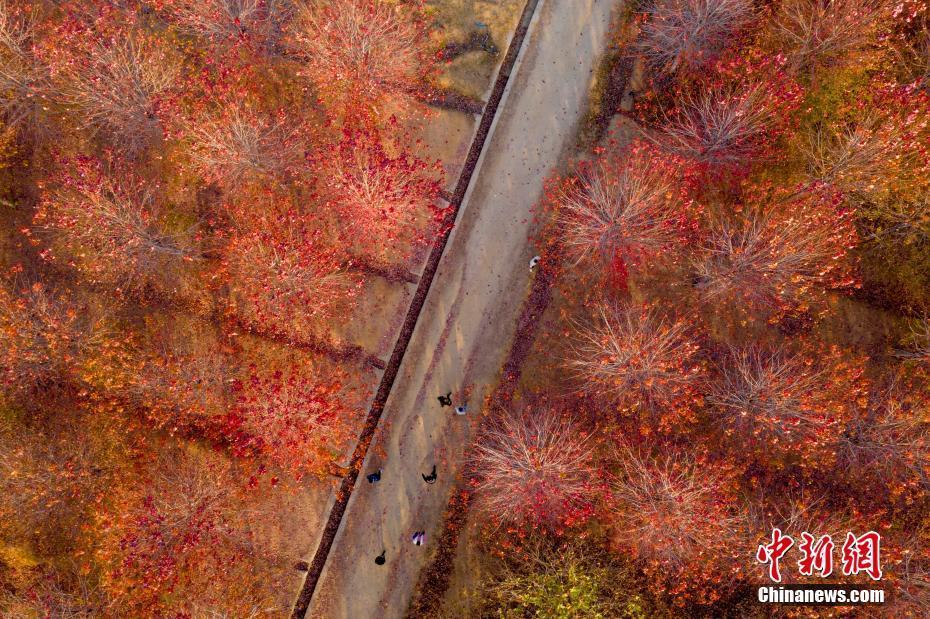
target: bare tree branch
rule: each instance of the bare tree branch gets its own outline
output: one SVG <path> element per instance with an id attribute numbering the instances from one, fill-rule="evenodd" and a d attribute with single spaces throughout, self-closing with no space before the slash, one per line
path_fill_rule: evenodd
<path id="1" fill-rule="evenodd" d="M 872 394 L 865 410 L 860 410 L 848 422 L 837 440 L 837 459 L 851 478 L 861 475 L 880 474 L 885 482 L 897 478 L 906 484 L 915 480 L 924 485 L 930 481 L 930 425 L 924 417 L 929 410 L 921 410 L 919 401 L 921 397 L 903 385 L 895 383 Z"/>
<path id="2" fill-rule="evenodd" d="M 803 447 L 818 445 L 824 438 L 824 432 L 836 424 L 835 420 L 842 417 L 842 406 L 828 397 L 831 390 L 840 388 L 838 377 L 827 371 L 826 366 L 800 354 L 793 354 L 783 349 L 765 350 L 755 346 L 730 351 L 719 366 L 719 378 L 711 384 L 708 400 L 723 428 L 736 434 L 747 443 L 761 441 L 766 449 L 794 450 Z"/>
<path id="3" fill-rule="evenodd" d="M 680 70 L 691 72 L 697 71 L 713 63 L 730 43 L 737 32 L 748 24 L 753 16 L 752 2 L 745 0 L 655 0 L 648 10 L 648 18 L 644 24 L 637 47 L 655 68 L 669 74 L 673 74 Z"/>
<path id="4" fill-rule="evenodd" d="M 760 138 L 774 125 L 776 117 L 772 108 L 772 99 L 765 84 L 760 83 L 739 89 L 717 90 L 706 90 L 696 95 L 685 95 L 680 98 L 677 114 L 665 116 L 657 133 L 649 136 L 658 146 L 669 152 L 700 164 L 716 167 L 740 166 L 749 163 L 758 150 Z"/>
<path id="5" fill-rule="evenodd" d="M 479 504 L 486 513 L 502 520 L 549 525 L 556 525 L 576 510 L 585 506 L 592 497 L 593 471 L 591 464 L 593 449 L 587 434 L 581 431 L 573 420 L 552 409 L 544 409 L 515 414 L 503 413 L 494 425 L 478 441 L 471 462 L 478 477 L 477 492 Z"/>
<path id="6" fill-rule="evenodd" d="M 697 347 L 689 338 L 685 321 L 669 321 L 661 317 L 656 310 L 637 308 L 614 310 L 601 306 L 599 320 L 595 326 L 577 328 L 577 340 L 571 365 L 579 377 L 582 390 L 593 395 L 604 396 L 628 409 L 641 409 L 653 413 L 669 408 L 693 386 L 698 377 L 693 364 Z"/>
<path id="7" fill-rule="evenodd" d="M 876 29 L 888 7 L 888 2 L 876 2 L 869 0 L 790 0 L 783 3 L 773 22 L 773 27 L 786 43 L 791 61 L 796 69 L 813 69 L 820 66 L 848 62 L 855 57 L 854 52 L 862 49 L 872 42 Z"/>
<path id="8" fill-rule="evenodd" d="M 288 0 L 165 0 L 166 10 L 185 32 L 206 38 L 218 45 L 230 45 L 244 41 L 253 44 L 257 50 L 266 53 L 277 53 L 287 25 L 294 12 L 294 5 Z"/>
<path id="9" fill-rule="evenodd" d="M 911 345 L 906 349 L 899 349 L 895 350 L 895 356 L 902 359 L 919 361 L 930 364 L 930 317 L 925 316 L 910 327 L 911 333 L 910 332 Z"/>
<path id="10" fill-rule="evenodd" d="M 634 147 L 617 156 L 616 160 L 602 160 L 580 171 L 578 182 L 564 191 L 560 197 L 559 218 L 566 233 L 565 244 L 577 264 L 593 257 L 607 264 L 618 255 L 628 261 L 661 249 L 673 241 L 676 235 L 675 224 L 680 214 L 681 200 L 676 190 L 676 181 L 669 170 L 641 147 Z"/>
<path id="11" fill-rule="evenodd" d="M 403 6 L 380 0 L 308 0 L 300 10 L 293 39 L 293 53 L 304 62 L 303 72 L 319 89 L 347 107 L 362 105 L 380 109 L 392 97 L 409 95 L 409 89 L 420 84 L 432 65 L 431 55 L 426 52 L 428 41 L 416 14 L 403 11 Z"/>
<path id="12" fill-rule="evenodd" d="M 805 217 L 801 208 L 796 208 L 797 216 L 755 210 L 747 214 L 742 222 L 717 224 L 712 230 L 701 257 L 696 262 L 696 286 L 706 298 L 733 297 L 742 298 L 752 307 L 770 311 L 796 304 L 814 286 L 827 284 L 834 271 L 841 270 L 842 263 L 837 260 L 846 252 L 846 224 L 838 219 L 834 221 Z"/>
<path id="13" fill-rule="evenodd" d="M 732 504 L 723 499 L 723 483 L 711 467 L 701 467 L 686 458 L 675 456 L 648 459 L 625 448 L 616 456 L 620 468 L 611 485 L 613 524 L 619 545 L 633 549 L 637 557 L 674 569 L 680 569 L 699 559 L 719 555 L 726 545 L 741 537 L 742 519 L 727 506 Z"/>
<path id="14" fill-rule="evenodd" d="M 104 134 L 117 148 L 130 155 L 137 155 L 161 138 L 162 128 L 158 113 L 161 101 L 175 85 L 179 66 L 161 50 L 139 37 L 125 36 L 118 39 L 95 43 L 86 53 L 68 68 L 69 78 L 64 88 L 65 101 L 78 108 L 83 116 L 82 125 L 94 133 Z"/>
<path id="15" fill-rule="evenodd" d="M 808 144 L 801 149 L 808 162 L 810 180 L 830 185 L 844 192 L 865 195 L 876 193 L 876 187 L 887 185 L 890 160 L 902 145 L 901 132 L 894 123 L 881 123 L 876 119 L 867 117 L 854 126 L 825 128 L 820 126 L 808 139 Z"/>
<path id="16" fill-rule="evenodd" d="M 225 110 L 187 124 L 187 132 L 192 141 L 191 158 L 206 178 L 222 185 L 228 190 L 233 191 L 252 181 L 270 178 L 280 181 L 286 180 L 304 161 L 304 145 L 300 137 L 298 128 L 284 119 L 267 117 L 248 109 L 233 105 L 230 110 Z"/>
<path id="17" fill-rule="evenodd" d="M 50 68 L 35 54 L 36 18 L 35 12 L 13 11 L 5 0 L 0 0 L 0 110 L 6 123 L 33 137 L 47 128 L 47 114 L 45 110 L 55 91 L 52 84 Z"/>
<path id="18" fill-rule="evenodd" d="M 46 198 L 36 220 L 38 224 L 55 234 L 55 240 L 73 262 L 94 281 L 103 281 L 141 290 L 153 285 L 158 288 L 175 289 L 178 283 L 176 276 L 186 263 L 203 258 L 196 246 L 192 229 L 173 230 L 169 225 L 159 196 L 141 180 L 126 174 L 120 183 L 112 174 L 97 174 L 93 180 L 87 178 L 67 183 Z"/>

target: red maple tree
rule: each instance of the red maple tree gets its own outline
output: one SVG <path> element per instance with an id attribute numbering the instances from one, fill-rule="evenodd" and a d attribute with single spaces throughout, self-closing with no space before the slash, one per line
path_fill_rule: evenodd
<path id="1" fill-rule="evenodd" d="M 424 234 L 438 215 L 437 204 L 441 187 L 442 172 L 439 164 L 426 161 L 414 154 L 416 144 L 410 144 L 396 124 L 390 124 L 391 134 L 365 120 L 355 124 L 344 125 L 338 142 L 321 154 L 318 164 L 325 198 L 342 219 L 343 242 L 361 254 L 386 262 L 405 262 L 418 245 L 424 241 Z"/>
<path id="2" fill-rule="evenodd" d="M 311 81 L 329 103 L 332 110 L 337 116 L 365 109 L 384 119 L 410 108 L 409 96 L 421 90 L 433 70 L 436 56 L 431 50 L 422 4 L 418 2 L 393 3 L 382 0 L 310 0 L 302 6 L 290 32 L 292 52 L 304 63 L 299 72 Z"/>
<path id="3" fill-rule="evenodd" d="M 308 474 L 324 477 L 331 472 L 331 465 L 341 460 L 358 415 L 346 376 L 339 370 L 294 365 L 285 369 L 269 371 L 253 367 L 246 377 L 235 382 L 236 403 L 225 417 L 222 436 L 231 443 L 235 453 L 245 457 L 257 456 L 299 477 Z"/>
<path id="4" fill-rule="evenodd" d="M 528 410 L 518 414 L 502 413 L 493 425 L 482 434 L 471 457 L 471 465 L 475 471 L 478 500 L 484 511 L 496 519 L 556 529 L 578 523 L 590 517 L 597 486 L 592 460 L 594 449 L 592 440 L 571 417 L 553 407 L 539 410 Z"/>

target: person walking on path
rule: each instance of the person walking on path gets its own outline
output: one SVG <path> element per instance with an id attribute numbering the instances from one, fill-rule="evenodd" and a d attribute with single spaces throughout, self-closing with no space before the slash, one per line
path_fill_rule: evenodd
<path id="1" fill-rule="evenodd" d="M 431 473 L 429 475 L 421 474 L 421 476 L 427 484 L 432 484 L 436 482 L 437 478 L 437 468 L 434 463 Z"/>
<path id="2" fill-rule="evenodd" d="M 381 480 L 382 469 L 379 468 L 377 471 L 366 476 L 367 481 L 372 484 Z"/>
<path id="3" fill-rule="evenodd" d="M 465 415 L 467 412 L 467 404 L 463 404 L 455 408 L 455 413 L 458 415 Z"/>
<path id="4" fill-rule="evenodd" d="M 383 550 L 381 554 L 375 558 L 374 562 L 378 565 L 384 565 L 386 561 L 385 554 L 386 556 L 386 550 Z"/>
<path id="5" fill-rule="evenodd" d="M 440 404 L 440 407 L 452 406 L 452 401 L 451 397 L 452 393 L 451 391 L 445 395 L 441 395 L 437 398 Z"/>
<path id="6" fill-rule="evenodd" d="M 415 531 L 412 536 L 412 542 L 418 546 L 422 545 L 425 541 L 425 531 Z"/>

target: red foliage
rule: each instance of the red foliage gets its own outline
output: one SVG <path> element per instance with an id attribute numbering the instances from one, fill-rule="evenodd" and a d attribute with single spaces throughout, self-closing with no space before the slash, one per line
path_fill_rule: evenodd
<path id="1" fill-rule="evenodd" d="M 184 136 L 191 146 L 190 160 L 195 170 L 201 177 L 230 191 L 239 190 L 246 186 L 270 181 L 282 185 L 299 180 L 306 171 L 307 165 L 305 154 L 308 148 L 309 139 L 303 126 L 292 119 L 289 110 L 281 109 L 273 114 L 266 114 L 248 104 L 225 102 L 218 103 L 218 109 L 185 124 L 183 130 Z"/>
<path id="2" fill-rule="evenodd" d="M 706 300 L 724 298 L 744 305 L 748 309 L 770 315 L 792 309 L 806 309 L 819 299 L 825 289 L 847 287 L 855 284 L 853 265 L 847 255 L 858 241 L 850 210 L 837 206 L 836 201 L 823 200 L 812 194 L 796 194 L 780 200 L 778 195 L 786 193 L 751 190 L 745 198 L 744 212 L 734 220 L 715 224 L 695 265 L 696 271 L 695 285 Z"/>
<path id="3" fill-rule="evenodd" d="M 233 385 L 239 369 L 235 359 L 225 350 L 188 347 L 175 350 L 175 344 L 166 337 L 151 346 L 151 353 L 143 359 L 135 376 L 135 390 L 146 404 L 148 417 L 157 427 L 167 429 L 170 433 L 196 437 L 211 436 L 218 421 L 234 403 Z M 188 333 L 189 339 L 194 334 Z"/>
<path id="4" fill-rule="evenodd" d="M 77 111 L 77 125 L 91 136 L 103 138 L 107 144 L 122 154 L 131 157 L 138 157 L 164 137 L 164 120 L 176 104 L 181 84 L 180 62 L 161 40 L 134 27 L 130 13 L 111 6 L 91 4 L 78 6 L 73 17 L 65 20 L 59 29 L 57 43 L 49 62 L 62 85 L 62 100 Z"/>
<path id="5" fill-rule="evenodd" d="M 553 408 L 514 414 L 504 414 L 480 437 L 471 460 L 477 479 L 477 500 L 483 510 L 497 520 L 555 529 L 578 524 L 592 515 L 592 503 L 598 484 L 592 463 L 593 445 L 589 437 L 573 419 Z"/>
<path id="6" fill-rule="evenodd" d="M 225 417 L 223 436 L 232 443 L 234 451 L 241 456 L 258 456 L 292 473 L 298 478 L 308 473 L 324 477 L 329 471 L 329 465 L 341 460 L 347 442 L 352 436 L 353 423 L 357 422 L 358 411 L 353 408 L 352 397 L 347 388 L 345 375 L 337 370 L 321 376 L 312 374 L 312 369 L 295 365 L 285 370 L 266 371 L 253 367 L 248 377 L 235 383 L 236 405 Z"/>
<path id="7" fill-rule="evenodd" d="M 857 479 L 858 483 L 875 482 L 877 488 L 896 496 L 919 489 L 930 487 L 930 389 L 930 385 L 919 378 L 915 380 L 899 378 L 886 387 L 873 389 L 864 405 L 856 406 L 854 412 L 836 435 L 834 448 L 838 462 L 850 479 Z"/>
<path id="8" fill-rule="evenodd" d="M 690 419 L 689 407 L 698 398 L 697 389 L 701 368 L 695 357 L 698 349 L 684 320 L 663 318 L 655 309 L 639 307 L 612 309 L 601 306 L 599 319 L 594 326 L 579 328 L 578 339 L 571 364 L 580 378 L 582 391 L 591 395 L 602 397 L 605 403 L 614 403 L 622 413 L 631 412 L 642 415 L 645 425 L 667 429 L 671 426 Z"/>
<path id="9" fill-rule="evenodd" d="M 302 74 L 310 80 L 329 103 L 333 112 L 338 116 L 364 108 L 374 113 L 376 117 L 384 118 L 410 107 L 408 96 L 423 88 L 435 65 L 436 56 L 430 49 L 427 27 L 422 5 L 419 1 L 394 3 L 383 0 L 309 0 L 303 7 L 291 29 L 292 52 L 303 61 Z"/>
<path id="10" fill-rule="evenodd" d="M 181 31 L 202 37 L 221 48 L 231 48 L 242 47 L 253 54 L 269 54 L 279 52 L 284 31 L 293 15 L 293 5 L 286 0 L 151 0 L 152 5 L 166 14 L 169 20 L 177 24 Z"/>
<path id="11" fill-rule="evenodd" d="M 234 231 L 225 250 L 224 269 L 225 280 L 230 290 L 230 309 L 241 323 L 247 324 L 260 331 L 283 333 L 297 340 L 325 332 L 326 322 L 351 310 L 355 296 L 359 290 L 362 281 L 345 267 L 350 264 L 337 249 L 326 243 L 324 235 L 314 226 L 311 219 L 293 212 L 286 212 L 252 222 L 247 228 Z"/>
<path id="12" fill-rule="evenodd" d="M 395 121 L 391 122 L 389 135 L 367 122 L 344 126 L 340 141 L 322 152 L 319 167 L 326 197 L 343 221 L 341 228 L 347 246 L 355 246 L 358 253 L 389 261 L 408 258 L 418 243 L 424 241 L 422 234 L 438 214 L 436 202 L 441 188 L 441 168 L 438 162 L 430 164 L 414 155 Z"/>
<path id="13" fill-rule="evenodd" d="M 4 95 L 0 100 L 0 111 L 6 124 L 19 130 L 22 135 L 34 140 L 46 136 L 49 128 L 47 111 L 58 92 L 51 78 L 51 72 L 43 53 L 43 46 L 48 45 L 44 22 L 40 22 L 34 8 L 24 4 L 11 6 L 5 1 L 0 3 L 0 90 Z"/>
<path id="14" fill-rule="evenodd" d="M 12 283 L 4 282 L 0 287 L 0 383 L 7 395 L 21 396 L 27 404 L 33 405 L 45 398 L 54 396 L 57 388 L 80 385 L 80 363 L 95 355 L 101 355 L 102 331 L 97 321 L 92 318 L 87 309 L 74 305 L 71 298 L 38 283 L 18 291 Z"/>
<path id="15" fill-rule="evenodd" d="M 767 351 L 756 346 L 741 350 L 731 350 L 719 368 L 719 378 L 710 385 L 709 403 L 727 433 L 738 438 L 738 452 L 776 463 L 778 454 L 796 454 L 817 464 L 822 462 L 814 458 L 830 458 L 832 443 L 841 430 L 861 392 L 862 369 L 855 364 L 844 360 L 839 350 L 793 353 L 783 349 Z"/>
<path id="16" fill-rule="evenodd" d="M 641 561 L 659 589 L 666 588 L 681 604 L 687 598 L 708 603 L 722 596 L 731 580 L 746 562 L 748 543 L 745 516 L 739 511 L 734 484 L 723 474 L 727 467 L 674 456 L 651 459 L 625 449 L 615 457 L 620 470 L 611 483 L 611 509 L 614 542 L 620 549 L 631 552 Z"/>
<path id="17" fill-rule="evenodd" d="M 601 156 L 595 163 L 579 168 L 577 181 L 563 187 L 557 201 L 559 223 L 565 234 L 564 240 L 567 252 L 576 264 L 593 259 L 618 271 L 641 264 L 644 259 L 661 257 L 664 251 L 681 239 L 693 216 L 690 203 L 684 196 L 676 163 L 673 159 L 661 156 L 649 145 L 638 142 L 618 153 Z"/>
<path id="18" fill-rule="evenodd" d="M 785 72 L 785 58 L 754 53 L 746 56 L 734 55 L 723 58 L 703 74 L 704 80 L 681 85 L 674 93 L 674 107 L 658 111 L 653 121 L 654 129 L 646 135 L 662 149 L 686 161 L 685 176 L 697 187 L 731 177 L 742 178 L 750 172 L 755 164 L 776 155 L 780 136 L 791 126 L 790 121 L 801 100 L 802 91 L 798 83 Z M 641 108 L 648 113 L 656 103 L 648 98 Z"/>
<path id="19" fill-rule="evenodd" d="M 809 69 L 830 65 L 842 65 L 859 56 L 858 52 L 875 41 L 882 24 L 889 16 L 891 7 L 896 3 L 885 0 L 834 0 L 828 3 L 817 0 L 788 0 L 780 4 L 773 20 L 772 29 L 783 41 L 782 47 L 790 56 L 792 68 L 796 70 Z"/>
<path id="20" fill-rule="evenodd" d="M 100 161 L 85 156 L 61 163 L 62 170 L 52 188 L 47 188 L 35 218 L 35 226 L 52 233 L 51 248 L 44 253 L 47 258 L 75 266 L 90 281 L 143 290 L 152 287 L 161 290 L 171 290 L 176 284 L 177 274 L 184 269 L 185 263 L 201 259 L 193 227 L 175 229 L 171 224 L 169 214 L 158 186 L 146 182 L 130 170 L 106 170 Z"/>
<path id="21" fill-rule="evenodd" d="M 262 586 L 250 572 L 254 530 L 239 511 L 243 509 L 243 498 L 233 469 L 220 458 L 186 449 L 168 449 L 155 456 L 143 457 L 145 468 L 136 482 L 122 485 L 112 493 L 98 525 L 102 534 L 95 556 L 103 567 L 102 585 L 122 614 L 134 616 L 202 616 L 210 609 L 234 608 L 238 611 L 264 600 L 254 599 Z M 248 580 L 236 581 L 237 576 Z"/>
<path id="22" fill-rule="evenodd" d="M 753 16 L 753 6 L 749 0 L 655 0 L 648 11 L 638 46 L 639 50 L 656 69 L 669 73 L 680 71 L 692 74 L 713 65 L 720 55 L 732 42 L 741 29 L 748 25 Z"/>
<path id="23" fill-rule="evenodd" d="M 895 616 L 925 616 L 930 614 L 930 528 L 924 523 L 916 529 L 903 532 L 906 538 L 897 543 L 883 544 L 883 553 L 888 553 L 888 547 L 898 556 L 892 556 L 892 561 L 886 561 L 885 565 L 895 563 L 885 577 L 893 583 L 895 594 L 889 602 L 887 609 Z M 895 553 L 895 547 L 900 548 L 899 552 Z"/>

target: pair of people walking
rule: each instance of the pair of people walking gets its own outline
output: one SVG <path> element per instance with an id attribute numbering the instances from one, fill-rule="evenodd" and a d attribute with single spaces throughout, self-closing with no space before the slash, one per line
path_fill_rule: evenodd
<path id="1" fill-rule="evenodd" d="M 417 546 L 422 546 L 425 542 L 425 531 L 416 531 L 412 534 L 411 539 L 412 543 Z M 383 550 L 381 554 L 376 557 L 374 561 L 378 566 L 386 564 L 386 550 Z"/>
<path id="2" fill-rule="evenodd" d="M 434 464 L 429 474 L 421 474 L 422 479 L 428 484 L 432 484 L 436 482 L 437 478 L 437 466 Z M 378 470 L 366 476 L 367 481 L 371 484 L 379 482 L 382 476 L 382 469 L 378 469 Z"/>
<path id="3" fill-rule="evenodd" d="M 440 407 L 450 407 L 453 405 L 453 401 L 451 397 L 452 393 L 451 391 L 446 394 L 438 396 L 437 398 L 440 404 Z M 455 413 L 459 415 L 463 415 L 467 413 L 467 404 L 463 404 L 454 408 Z"/>

